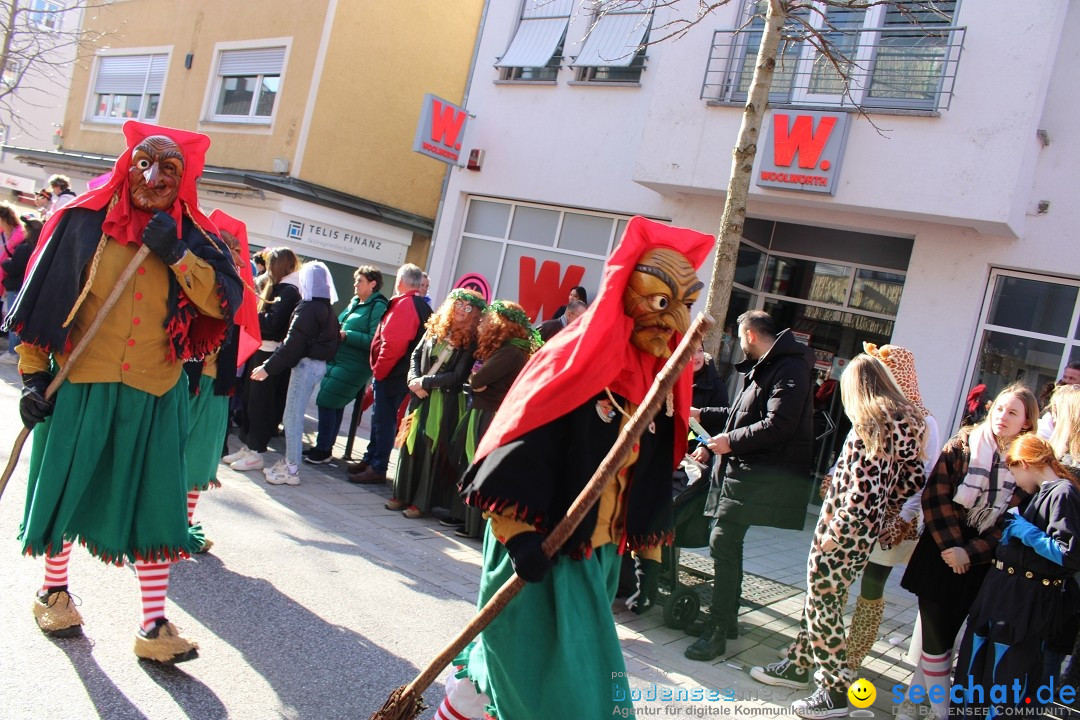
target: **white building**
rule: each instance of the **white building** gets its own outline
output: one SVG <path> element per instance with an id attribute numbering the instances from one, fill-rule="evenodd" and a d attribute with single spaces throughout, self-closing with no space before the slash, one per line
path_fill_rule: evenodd
<path id="1" fill-rule="evenodd" d="M 28 207 L 32 207 L 32 195 L 36 189 L 46 188 L 50 171 L 41 167 L 30 167 L 2 149 L 9 145 L 50 151 L 63 145 L 61 131 L 76 52 L 76 48 L 67 35 L 80 27 L 83 9 L 80 5 L 71 6 L 62 0 L 28 0 L 20 3 L 26 10 L 17 18 L 13 43 L 13 56 L 3 70 L 0 82 L 7 86 L 20 74 L 25 73 L 10 102 L 18 121 L 8 118 L 0 118 L 0 200 L 14 202 L 20 200 Z M 28 65 L 25 56 L 32 55 L 47 47 L 55 47 Z M 86 188 L 78 184 L 75 188 L 80 191 Z M 63 36 L 53 41 L 51 35 Z"/>
<path id="2" fill-rule="evenodd" d="M 765 308 L 784 325 L 807 335 L 825 367 L 855 356 L 865 341 L 902 344 L 915 352 L 924 399 L 948 433 L 959 424 L 969 389 L 985 383 L 988 398 L 1014 379 L 1036 388 L 1059 377 L 1069 360 L 1080 360 L 1080 265 L 1073 233 L 1080 221 L 1076 191 L 1080 142 L 1072 128 L 1080 107 L 1076 81 L 1080 58 L 1080 6 L 1067 0 L 938 2 L 946 17 L 925 16 L 924 29 L 914 29 L 901 13 L 883 7 L 834 16 L 834 23 L 852 30 L 841 38 L 857 61 L 852 93 L 870 115 L 862 118 L 839 93 L 838 77 L 806 48 L 790 47 L 780 66 L 762 133 L 728 323 L 747 308 Z M 575 0 L 490 2 L 471 86 L 467 148 L 482 150 L 482 169 L 452 172 L 434 243 L 430 274 L 441 291 L 469 272 L 483 274 L 497 297 L 516 298 L 541 317 L 549 316 L 574 284 L 595 292 L 602 263 L 628 216 L 638 214 L 707 232 L 717 232 L 757 37 L 752 32 L 732 33 L 747 21 L 746 1 L 733 0 L 680 38 L 633 51 L 646 31 L 655 39 L 680 12 L 693 13 L 694 1 L 649 11 L 648 2 L 627 2 L 627 14 L 610 14 L 588 35 L 590 19 Z M 765 136 L 768 127 L 797 133 L 805 110 L 823 110 L 839 120 L 820 159 L 808 137 L 794 159 Z M 776 151 L 775 159 L 811 165 L 779 174 L 761 164 Z M 760 187 L 762 177 L 787 179 L 790 190 Z M 821 194 L 812 177 L 833 178 L 834 194 Z M 850 120 L 845 144 L 841 124 Z"/>

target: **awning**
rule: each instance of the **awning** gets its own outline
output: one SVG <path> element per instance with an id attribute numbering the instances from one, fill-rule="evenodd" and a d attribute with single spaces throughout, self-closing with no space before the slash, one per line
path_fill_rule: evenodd
<path id="1" fill-rule="evenodd" d="M 496 67 L 544 67 L 549 63 L 565 34 L 571 12 L 573 8 L 573 0 L 528 0 L 525 7 L 516 33 L 505 53 L 496 63 Z"/>
<path id="2" fill-rule="evenodd" d="M 572 65 L 576 67 L 626 67 L 630 65 L 638 51 L 649 28 L 651 16 L 651 3 L 638 3 L 639 8 L 634 11 L 608 12 L 598 17 L 592 29 Z"/>

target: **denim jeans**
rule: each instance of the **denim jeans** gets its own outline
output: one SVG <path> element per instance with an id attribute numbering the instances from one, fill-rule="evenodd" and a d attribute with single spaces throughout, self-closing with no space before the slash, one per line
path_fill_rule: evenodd
<path id="1" fill-rule="evenodd" d="M 331 451 L 339 432 L 343 420 L 345 408 L 329 408 L 318 406 L 318 433 L 315 448 L 321 451 Z"/>
<path id="2" fill-rule="evenodd" d="M 7 291 L 5 294 L 5 315 L 10 312 L 13 307 L 18 294 L 16 291 Z M 8 330 L 9 347 L 8 352 L 13 354 L 20 341 L 18 336 L 14 330 Z"/>
<path id="3" fill-rule="evenodd" d="M 376 471 L 385 473 L 388 467 L 389 459 L 397 429 L 397 413 L 408 392 L 407 385 L 404 378 L 373 381 L 374 405 L 373 403 L 370 441 L 363 459 Z"/>
<path id="4" fill-rule="evenodd" d="M 302 358 L 291 373 L 283 421 L 286 439 L 286 462 L 292 465 L 299 465 L 301 461 L 303 424 L 306 407 L 314 390 L 320 383 L 326 371 L 326 361 Z"/>

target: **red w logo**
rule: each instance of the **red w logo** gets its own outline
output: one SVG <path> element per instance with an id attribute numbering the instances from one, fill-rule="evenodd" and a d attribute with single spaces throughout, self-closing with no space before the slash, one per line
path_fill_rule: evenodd
<path id="1" fill-rule="evenodd" d="M 453 106 L 448 105 L 444 106 L 439 100 L 432 98 L 431 141 L 441 143 L 447 147 L 461 150 L 459 136 L 467 115 L 465 111 L 460 112 Z"/>
<path id="2" fill-rule="evenodd" d="M 536 258 L 522 257 L 519 264 L 519 301 L 528 316 L 535 320 L 542 317 L 549 318 L 558 307 L 566 303 L 570 290 L 580 284 L 585 272 L 585 267 L 574 265 L 568 266 L 565 276 L 560 280 L 560 264 L 553 261 L 543 261 L 539 274 L 536 274 Z"/>
<path id="3" fill-rule="evenodd" d="M 805 115 L 797 116 L 793 125 L 789 128 L 789 114 L 774 114 L 774 163 L 778 166 L 790 167 L 796 153 L 799 155 L 798 166 L 805 169 L 811 169 L 817 166 L 820 155 L 828 141 L 836 121 L 835 117 L 822 117 L 815 134 L 813 127 L 813 117 Z"/>

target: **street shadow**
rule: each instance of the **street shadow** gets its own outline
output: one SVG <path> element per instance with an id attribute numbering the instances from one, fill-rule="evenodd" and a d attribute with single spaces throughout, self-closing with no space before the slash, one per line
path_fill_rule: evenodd
<path id="1" fill-rule="evenodd" d="M 99 717 L 117 720 L 149 720 L 147 716 L 135 706 L 102 669 L 93 654 L 94 642 L 87 637 L 81 636 L 74 638 L 53 638 L 52 642 L 65 654 L 72 665 L 96 710 Z M 43 696 L 43 708 L 50 705 L 49 700 Z"/>
<path id="2" fill-rule="evenodd" d="M 245 663 L 266 680 L 279 698 L 282 717 L 311 718 L 363 718 L 383 705 L 391 689 L 415 677 L 418 668 L 345 627 L 329 622 L 277 590 L 270 582 L 230 571 L 220 559 L 211 554 L 201 556 L 198 563 L 181 563 L 174 566 L 169 598 L 244 657 Z M 326 592 L 334 592 L 329 584 Z"/>
<path id="3" fill-rule="evenodd" d="M 139 662 L 141 669 L 156 683 L 169 694 L 188 718 L 197 718 L 201 720 L 223 720 L 228 718 L 228 711 L 218 696 L 207 686 L 178 667 L 148 662 Z"/>

